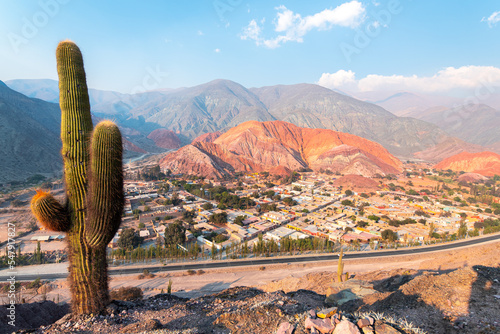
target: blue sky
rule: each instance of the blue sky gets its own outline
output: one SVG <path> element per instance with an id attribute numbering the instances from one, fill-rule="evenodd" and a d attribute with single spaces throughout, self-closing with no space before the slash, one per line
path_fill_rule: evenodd
<path id="1" fill-rule="evenodd" d="M 70 39 L 76 42 L 83 51 L 89 87 L 128 93 L 148 89 L 192 86 L 220 78 L 233 80 L 249 87 L 307 82 L 350 91 L 384 90 L 400 87 L 425 91 L 446 91 L 453 88 L 471 88 L 485 80 L 500 82 L 500 3 L 495 0 L 480 1 L 368 0 L 315 1 L 311 4 L 304 1 L 274 1 L 213 0 L 203 1 L 95 1 L 61 0 L 15 1 L 0 0 L 0 80 L 36 78 L 57 78 L 54 52 L 59 40 Z"/>

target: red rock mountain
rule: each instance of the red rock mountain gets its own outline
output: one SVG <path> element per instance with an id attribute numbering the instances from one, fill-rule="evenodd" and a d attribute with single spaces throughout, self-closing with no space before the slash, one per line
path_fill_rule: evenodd
<path id="1" fill-rule="evenodd" d="M 219 131 L 217 131 L 215 132 L 203 134 L 199 136 L 192 141 L 192 145 L 195 142 L 211 142 L 215 141 L 218 137 L 220 137 L 222 133 Z"/>
<path id="2" fill-rule="evenodd" d="M 149 134 L 146 138 L 153 140 L 156 146 L 167 149 L 176 149 L 180 147 L 181 143 L 178 137 L 173 131 L 165 129 L 156 129 Z"/>
<path id="3" fill-rule="evenodd" d="M 433 167 L 436 169 L 440 169 L 445 170 L 450 169 L 454 171 L 462 171 L 480 174 L 486 176 L 500 175 L 500 155 L 492 152 L 484 151 L 486 152 L 474 153 L 464 152 L 445 159 Z"/>
<path id="4" fill-rule="evenodd" d="M 159 162 L 162 167 L 176 173 L 194 174 L 214 178 L 218 178 L 238 172 L 245 172 L 274 171 L 278 166 L 293 170 L 297 170 L 308 167 L 314 170 L 327 169 L 347 174 L 355 174 L 367 176 L 372 176 L 378 173 L 382 175 L 401 172 L 401 162 L 379 144 L 357 136 L 325 129 L 318 129 L 302 128 L 283 121 L 271 121 L 267 122 L 249 121 L 236 126 L 220 136 L 212 142 L 197 141 L 169 154 Z"/>

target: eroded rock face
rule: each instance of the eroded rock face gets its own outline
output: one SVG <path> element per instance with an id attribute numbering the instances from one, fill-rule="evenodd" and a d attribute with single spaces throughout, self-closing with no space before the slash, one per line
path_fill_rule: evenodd
<path id="1" fill-rule="evenodd" d="M 160 163 L 162 168 L 170 169 L 174 173 L 197 174 L 210 177 L 214 176 L 219 177 L 237 172 L 256 172 L 267 171 L 282 174 L 303 168 L 310 168 L 314 170 L 329 169 L 333 172 L 338 171 L 342 173 L 369 176 L 397 173 L 401 170 L 401 162 L 380 145 L 360 137 L 324 129 L 318 129 L 300 128 L 290 123 L 279 121 L 265 122 L 249 121 L 231 129 L 211 142 L 206 137 L 165 157 Z"/>
<path id="2" fill-rule="evenodd" d="M 436 169 L 440 169 L 445 170 L 450 169 L 454 171 L 462 171 L 480 174 L 484 176 L 494 176 L 495 174 L 500 175 L 500 155 L 492 152 L 484 151 L 486 152 L 472 153 L 464 152 L 445 159 L 433 167 Z"/>
<path id="3" fill-rule="evenodd" d="M 181 143 L 178 137 L 173 131 L 165 129 L 156 129 L 149 134 L 146 138 L 153 140 L 156 146 L 167 149 L 176 149 L 180 147 Z"/>

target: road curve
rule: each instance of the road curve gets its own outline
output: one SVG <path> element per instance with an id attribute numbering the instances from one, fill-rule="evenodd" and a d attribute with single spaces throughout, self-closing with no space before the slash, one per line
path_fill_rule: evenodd
<path id="1" fill-rule="evenodd" d="M 157 273 L 175 271 L 207 269 L 230 267 L 258 266 L 274 264 L 314 262 L 329 261 L 338 259 L 338 254 L 331 253 L 327 254 L 320 254 L 308 256 L 266 258 L 249 260 L 239 260 L 195 263 L 166 265 L 147 267 L 148 271 Z M 473 238 L 466 240 L 431 246 L 407 248 L 404 249 L 379 251 L 348 253 L 344 253 L 344 259 L 362 259 L 382 257 L 421 254 L 470 246 L 496 240 L 500 240 L 500 234 L 495 234 L 485 237 Z M 17 280 L 28 281 L 34 280 L 37 278 L 49 280 L 52 279 L 58 279 L 67 277 L 68 273 L 56 273 L 52 274 L 28 275 L 23 275 Z M 109 275 L 123 275 L 138 274 L 142 273 L 144 268 L 133 268 L 109 269 Z"/>

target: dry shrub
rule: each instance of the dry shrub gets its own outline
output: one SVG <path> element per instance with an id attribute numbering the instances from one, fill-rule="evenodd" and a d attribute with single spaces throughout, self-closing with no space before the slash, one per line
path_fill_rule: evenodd
<path id="1" fill-rule="evenodd" d="M 116 300 L 131 301 L 139 299 L 142 299 L 143 295 L 143 293 L 141 289 L 137 287 L 120 287 L 119 289 L 115 289 L 110 292 L 110 296 L 111 298 Z"/>

